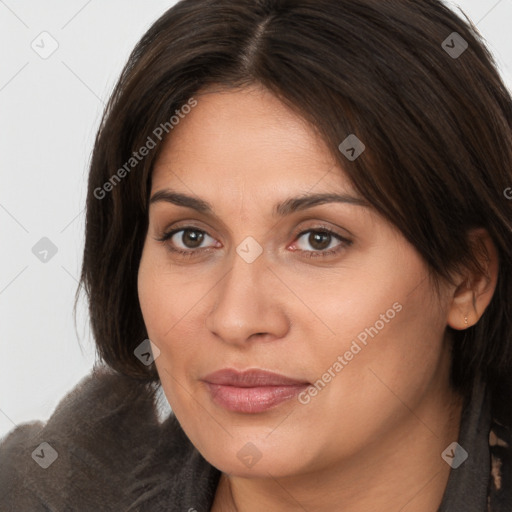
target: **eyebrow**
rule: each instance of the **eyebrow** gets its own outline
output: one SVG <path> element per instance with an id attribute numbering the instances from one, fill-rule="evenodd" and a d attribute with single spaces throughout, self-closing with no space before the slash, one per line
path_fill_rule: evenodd
<path id="1" fill-rule="evenodd" d="M 363 199 L 346 194 L 324 193 L 312 194 L 289 198 L 283 202 L 275 205 L 273 214 L 274 216 L 283 217 L 293 213 L 324 204 L 333 203 L 345 203 L 365 207 L 370 207 L 369 203 Z M 176 205 L 193 209 L 201 213 L 214 215 L 214 208 L 210 203 L 204 200 L 168 189 L 164 189 L 155 193 L 150 200 L 150 204 L 161 202 L 168 202 Z"/>

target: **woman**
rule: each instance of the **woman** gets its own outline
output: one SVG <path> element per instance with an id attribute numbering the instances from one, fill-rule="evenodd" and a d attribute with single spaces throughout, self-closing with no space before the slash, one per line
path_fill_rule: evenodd
<path id="1" fill-rule="evenodd" d="M 512 314 L 511 302 L 512 204 L 507 193 L 512 185 L 512 100 L 474 26 L 463 21 L 438 0 L 293 0 L 184 0 L 165 13 L 137 44 L 109 102 L 95 144 L 90 170 L 82 283 L 89 297 L 91 322 L 103 368 L 98 366 L 61 404 L 47 424 L 18 427 L 3 443 L 2 487 L 8 490 L 1 509 L 251 511 L 509 511 L 512 506 L 511 424 Z M 162 389 L 173 413 L 161 423 L 158 416 L 156 391 Z"/>

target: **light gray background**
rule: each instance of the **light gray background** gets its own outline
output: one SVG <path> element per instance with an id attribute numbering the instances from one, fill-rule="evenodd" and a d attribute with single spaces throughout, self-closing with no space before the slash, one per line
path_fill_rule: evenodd
<path id="1" fill-rule="evenodd" d="M 72 314 L 83 245 L 84 216 L 87 170 L 94 137 L 104 105 L 132 48 L 147 29 L 174 1 L 78 0 L 66 1 L 0 0 L 0 224 L 1 228 L 0 275 L 0 437 L 19 424 L 37 419 L 45 421 L 63 396 L 91 369 L 95 356 L 84 302 L 79 303 L 76 332 Z M 459 5 L 477 25 L 495 56 L 508 86 L 512 89 L 512 0 L 461 0 L 449 5 Z M 43 237 L 49 238 L 59 251 L 44 264 L 32 252 L 32 247 Z M 30 46 L 34 40 L 39 52 L 47 51 L 58 42 L 58 49 L 45 60 Z M 46 36 L 39 36 L 47 31 L 56 42 Z"/>

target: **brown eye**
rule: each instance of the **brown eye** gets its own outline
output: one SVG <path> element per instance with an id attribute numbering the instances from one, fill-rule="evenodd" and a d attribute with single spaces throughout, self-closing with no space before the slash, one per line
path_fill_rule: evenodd
<path id="1" fill-rule="evenodd" d="M 184 253 L 193 251 L 198 249 L 209 248 L 202 246 L 206 239 L 210 239 L 213 243 L 209 246 L 211 247 L 215 245 L 215 240 L 204 231 L 190 227 L 188 228 L 182 228 L 173 230 L 165 234 L 160 238 L 158 240 L 165 243 L 171 250 Z"/>
<path id="2" fill-rule="evenodd" d="M 314 249 L 322 251 L 327 249 L 333 236 L 327 233 L 315 232 L 311 232 L 308 238 L 308 242 Z"/>
<path id="3" fill-rule="evenodd" d="M 316 228 L 303 231 L 298 234 L 294 245 L 302 257 L 308 258 L 325 257 L 331 257 L 338 256 L 341 252 L 350 247 L 353 243 L 352 241 L 324 226 L 319 226 Z"/>
<path id="4" fill-rule="evenodd" d="M 341 242 L 346 241 L 340 236 L 335 233 L 323 230 L 311 230 L 303 232 L 299 235 L 297 245 L 300 250 L 306 252 L 317 251 L 321 252 L 326 251 L 343 244 Z"/>
<path id="5" fill-rule="evenodd" d="M 186 230 L 182 230 L 181 241 L 187 248 L 194 249 L 199 247 L 204 239 L 204 233 L 200 231 L 196 230 L 184 229 Z"/>

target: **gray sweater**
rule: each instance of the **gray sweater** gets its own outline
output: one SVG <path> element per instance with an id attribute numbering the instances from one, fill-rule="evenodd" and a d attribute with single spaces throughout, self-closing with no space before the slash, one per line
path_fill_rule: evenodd
<path id="1" fill-rule="evenodd" d="M 160 423 L 156 397 L 161 388 L 121 376 L 103 366 L 98 366 L 63 398 L 46 424 L 38 421 L 18 426 L 0 441 L 0 512 L 51 511 L 117 511 L 161 511 L 206 512 L 210 509 L 221 473 L 203 458 L 187 438 L 173 413 Z M 484 386 L 479 384 L 473 391 L 472 400 L 464 407 L 459 443 L 470 455 L 457 469 L 452 469 L 441 507 L 437 512 L 512 512 L 511 434 L 509 428 L 495 422 L 491 416 L 490 401 Z"/>

